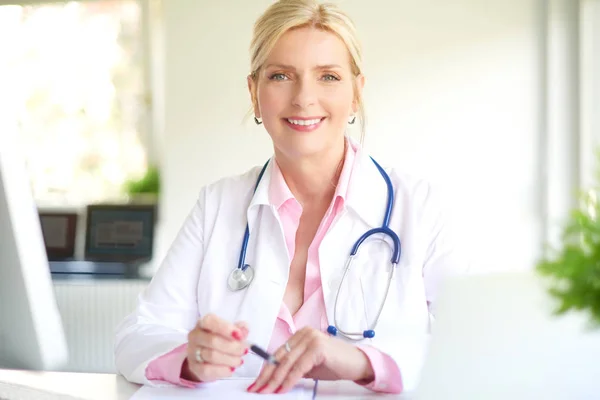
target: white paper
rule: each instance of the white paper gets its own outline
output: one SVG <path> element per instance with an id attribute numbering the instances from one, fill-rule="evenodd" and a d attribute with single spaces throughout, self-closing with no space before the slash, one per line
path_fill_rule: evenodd
<path id="1" fill-rule="evenodd" d="M 287 399 L 307 400 L 313 399 L 314 381 L 306 379 L 302 381 L 291 390 L 284 394 L 263 394 L 249 393 L 245 390 L 254 382 L 254 379 L 239 378 L 237 379 L 226 379 L 210 383 L 199 384 L 197 388 L 171 387 L 158 387 L 144 386 L 138 390 L 130 400 L 160 400 L 183 399 L 213 398 L 224 399 L 264 399 L 275 398 L 280 400 Z"/>

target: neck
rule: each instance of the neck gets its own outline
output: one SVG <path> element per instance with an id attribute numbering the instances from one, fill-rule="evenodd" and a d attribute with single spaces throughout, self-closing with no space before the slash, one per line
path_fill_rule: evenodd
<path id="1" fill-rule="evenodd" d="M 315 206 L 322 204 L 329 204 L 335 192 L 336 187 L 342 169 L 345 156 L 345 136 L 336 145 L 331 147 L 325 154 L 319 154 L 313 157 L 305 159 L 291 159 L 276 154 L 277 163 L 288 186 L 293 195 L 304 208 Z"/>

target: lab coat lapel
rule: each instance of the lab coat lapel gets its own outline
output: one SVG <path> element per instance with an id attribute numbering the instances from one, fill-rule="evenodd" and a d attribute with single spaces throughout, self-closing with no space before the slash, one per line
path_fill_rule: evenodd
<path id="1" fill-rule="evenodd" d="M 346 265 L 351 250 L 356 241 L 368 230 L 381 226 L 385 213 L 385 209 L 387 202 L 387 187 L 384 180 L 371 159 L 359 148 L 356 154 L 355 163 L 350 180 L 346 197 L 345 209 L 334 222 L 325 236 L 319 249 L 320 267 L 323 293 L 329 325 L 334 324 L 334 307 L 338 290 Z M 364 313 L 364 299 L 360 285 L 360 281 L 357 276 L 349 275 L 344 280 L 344 288 L 339 293 L 337 312 L 338 322 L 344 321 L 343 330 L 352 327 L 358 327 L 361 331 L 368 325 Z"/>
<path id="2" fill-rule="evenodd" d="M 248 341 L 256 344 L 266 349 L 270 341 L 276 319 L 282 302 L 289 273 L 290 261 L 281 224 L 276 211 L 269 201 L 268 193 L 271 176 L 271 159 L 248 207 L 247 217 L 249 225 L 250 237 L 245 262 L 253 267 L 255 272 L 254 280 L 248 288 L 241 303 L 236 320 L 241 321 L 252 321 L 249 331 Z M 238 375 L 247 375 L 249 370 L 254 374 L 258 374 L 263 363 L 262 359 L 250 356 L 239 370 Z"/>
<path id="3" fill-rule="evenodd" d="M 273 157 L 268 160 L 264 173 L 258 185 L 254 181 L 252 186 L 254 190 L 254 193 L 248 206 L 247 211 L 247 219 L 251 235 L 255 227 L 254 222 L 259 212 L 261 206 L 270 206 L 269 197 L 269 187 L 272 174 L 273 164 L 275 161 Z M 258 175 L 255 179 L 258 180 Z"/>
<path id="4" fill-rule="evenodd" d="M 369 155 L 365 153 L 359 148 L 356 153 L 355 166 L 348 189 L 347 198 L 347 207 L 353 210 L 358 217 L 362 219 L 370 228 L 381 227 L 385 213 L 387 202 L 387 186 L 382 176 Z"/>

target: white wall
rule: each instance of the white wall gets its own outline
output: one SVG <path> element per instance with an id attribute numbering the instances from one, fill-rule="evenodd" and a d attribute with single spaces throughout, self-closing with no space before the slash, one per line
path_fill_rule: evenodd
<path id="1" fill-rule="evenodd" d="M 368 118 L 366 145 L 372 155 L 384 162 L 430 178 L 445 192 L 446 200 L 461 229 L 478 269 L 527 268 L 536 259 L 543 236 L 543 188 L 541 182 L 541 127 L 543 103 L 543 23 L 541 2 L 537 0 L 457 0 L 450 2 L 434 0 L 347 0 L 342 3 L 357 24 L 365 50 L 367 85 L 365 90 Z M 242 120 L 250 106 L 245 79 L 248 72 L 248 49 L 253 21 L 271 1 L 267 0 L 223 0 L 217 1 L 169 0 L 164 2 L 165 90 L 164 136 L 162 140 L 164 179 L 158 257 L 162 257 L 194 202 L 200 187 L 222 176 L 242 172 L 270 157 L 271 149 L 267 134 L 249 120 L 243 125 Z"/>
<path id="2" fill-rule="evenodd" d="M 582 0 L 582 19 L 580 32 L 582 38 L 581 53 L 582 97 L 582 140 L 581 144 L 582 150 L 582 180 L 585 187 L 599 183 L 596 172 L 598 165 L 598 158 L 596 152 L 600 145 L 600 0 Z"/>

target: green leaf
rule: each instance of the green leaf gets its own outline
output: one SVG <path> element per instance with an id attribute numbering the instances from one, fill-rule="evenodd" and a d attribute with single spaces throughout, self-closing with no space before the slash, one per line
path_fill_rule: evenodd
<path id="1" fill-rule="evenodd" d="M 556 311 L 557 314 L 562 314 L 572 310 L 584 311 L 589 313 L 594 324 L 600 327 L 600 221 L 599 190 L 597 188 L 579 194 L 580 206 L 569 214 L 569 218 L 562 231 L 560 248 L 554 249 L 547 246 L 544 252 L 545 256 L 537 263 L 536 269 L 541 275 L 551 278 L 550 294 L 558 299 L 560 304 Z M 600 184 L 600 168 L 597 175 Z M 600 151 L 598 155 L 600 161 Z"/>
<path id="2" fill-rule="evenodd" d="M 149 167 L 144 176 L 137 180 L 130 180 L 125 183 L 124 187 L 126 194 L 159 194 L 160 190 L 160 175 L 159 171 L 157 167 Z"/>

